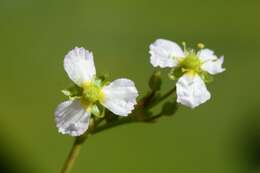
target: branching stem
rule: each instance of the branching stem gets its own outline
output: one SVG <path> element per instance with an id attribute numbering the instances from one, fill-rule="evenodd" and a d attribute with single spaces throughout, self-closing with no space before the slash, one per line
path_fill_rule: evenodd
<path id="1" fill-rule="evenodd" d="M 146 118 L 141 120 L 137 119 L 134 118 L 138 116 L 139 115 L 133 115 L 133 114 L 126 117 L 124 117 L 119 119 L 99 126 L 103 119 L 98 120 L 91 129 L 87 130 L 90 132 L 87 132 L 81 136 L 76 137 L 74 143 L 66 160 L 61 171 L 61 173 L 70 173 L 71 170 L 77 157 L 78 156 L 83 143 L 84 143 L 87 138 L 88 134 L 89 133 L 93 135 L 102 131 L 119 126 L 125 124 L 127 124 L 135 122 L 151 122 L 156 119 L 160 118 L 163 114 L 160 114 Z M 145 107 L 142 108 L 144 109 L 149 109 L 157 105 L 166 99 L 172 94 L 176 91 L 176 88 L 174 87 L 159 98 L 153 102 L 152 101 L 152 97 L 154 97 L 155 93 L 150 94 L 147 98 L 141 99 L 141 101 L 137 104 Z M 143 103 L 144 100 L 149 102 Z"/>

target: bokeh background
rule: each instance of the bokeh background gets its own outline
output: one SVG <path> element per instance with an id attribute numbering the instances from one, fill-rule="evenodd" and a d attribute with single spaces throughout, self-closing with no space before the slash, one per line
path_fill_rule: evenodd
<path id="1" fill-rule="evenodd" d="M 82 46 L 94 52 L 96 66 L 99 74 L 109 73 L 111 78 L 127 77 L 135 81 L 141 95 L 145 94 L 147 90 L 147 80 L 154 69 L 149 63 L 148 45 L 157 38 L 166 38 L 180 43 L 185 40 L 190 46 L 194 46 L 199 42 L 203 42 L 208 47 L 216 51 L 217 55 L 225 55 L 225 62 L 226 72 L 215 77 L 215 81 L 209 86 L 213 99 L 194 110 L 182 107 L 175 116 L 162 118 L 158 123 L 148 125 L 144 124 L 133 124 L 106 131 L 90 138 L 84 146 L 73 170 L 76 173 L 88 172 L 95 173 L 155 173 L 159 172 L 198 173 L 254 173 L 260 171 L 260 96 L 259 87 L 260 81 L 259 72 L 260 58 L 259 54 L 260 46 L 260 0 L 216 0 L 212 1 L 200 0 L 188 0 L 184 1 L 170 0 L 111 0 L 107 1 L 103 0 L 88 1 L 84 0 L 69 1 L 37 0 L 0 0 L 0 90 L 1 94 L 0 103 L 0 173 L 58 173 L 73 142 L 72 137 L 60 135 L 55 127 L 53 111 L 60 102 L 66 99 L 59 91 L 68 86 L 70 82 L 63 69 L 63 57 L 71 49 L 76 46 Z M 165 89 L 170 88 L 173 82 L 165 80 L 164 85 Z"/>

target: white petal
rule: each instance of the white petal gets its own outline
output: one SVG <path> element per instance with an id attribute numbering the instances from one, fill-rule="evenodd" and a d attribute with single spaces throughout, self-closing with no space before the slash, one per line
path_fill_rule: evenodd
<path id="1" fill-rule="evenodd" d="M 168 40 L 162 39 L 158 39 L 153 43 L 151 44 L 149 48 L 150 48 L 149 52 L 151 56 L 150 59 L 151 64 L 155 67 L 159 66 L 160 67 L 164 68 L 165 67 L 173 67 L 177 66 L 179 58 L 182 57 L 186 56 L 185 55 L 182 49 L 174 42 Z"/>
<path id="2" fill-rule="evenodd" d="M 177 81 L 176 88 L 177 98 L 177 102 L 182 104 L 188 107 L 193 108 L 194 108 L 210 99 L 211 96 L 205 85 L 203 81 L 198 75 L 192 76 L 185 74 Z"/>
<path id="3" fill-rule="evenodd" d="M 203 49 L 201 50 L 197 53 L 197 55 L 200 59 L 203 63 L 204 62 L 217 59 L 217 56 L 213 53 L 215 52 L 209 49 Z"/>
<path id="4" fill-rule="evenodd" d="M 56 125 L 60 133 L 65 134 L 67 134 L 73 136 L 79 136 L 83 134 L 88 128 L 89 122 L 90 113 L 86 112 L 82 105 L 81 105 L 79 100 L 70 100 L 68 101 L 63 102 L 56 108 L 55 113 L 55 117 Z"/>
<path id="5" fill-rule="evenodd" d="M 102 90 L 104 94 L 104 99 L 102 103 L 105 107 L 115 114 L 117 115 L 126 116 L 131 113 L 134 108 L 134 106 L 137 102 L 136 101 L 138 94 L 137 90 L 134 84 L 135 83 L 130 80 L 126 79 L 117 79 L 112 82 L 107 86 L 105 86 Z"/>
<path id="6" fill-rule="evenodd" d="M 201 70 L 207 71 L 209 73 L 213 75 L 216 74 L 220 73 L 226 70 L 222 67 L 222 65 L 224 61 L 224 57 L 222 57 L 216 60 L 208 61 L 203 64 L 202 64 L 201 68 L 203 69 Z"/>
<path id="7" fill-rule="evenodd" d="M 91 53 L 83 48 L 78 48 L 76 47 L 67 54 L 64 59 L 64 67 L 69 77 L 73 82 L 79 86 L 80 86 L 85 82 L 91 80 L 96 73 L 96 71 L 94 63 L 92 51 Z"/>

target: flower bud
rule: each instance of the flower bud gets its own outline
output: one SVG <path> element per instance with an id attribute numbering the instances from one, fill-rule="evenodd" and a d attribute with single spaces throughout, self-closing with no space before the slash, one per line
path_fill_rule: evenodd
<path id="1" fill-rule="evenodd" d="M 178 107 L 178 106 L 177 102 L 173 101 L 174 102 L 168 102 L 164 103 L 163 107 L 162 108 L 162 112 L 161 113 L 165 116 L 169 116 L 173 115 L 176 111 Z"/>
<path id="2" fill-rule="evenodd" d="M 159 71 L 155 71 L 150 78 L 149 82 L 149 86 L 152 91 L 156 91 L 160 90 L 162 82 L 161 76 L 161 72 Z"/>
<path id="3" fill-rule="evenodd" d="M 104 117 L 105 113 L 104 115 L 105 111 L 105 108 L 102 106 L 98 104 L 94 104 L 96 105 L 92 105 L 91 109 L 91 113 L 95 116 L 100 118 Z"/>

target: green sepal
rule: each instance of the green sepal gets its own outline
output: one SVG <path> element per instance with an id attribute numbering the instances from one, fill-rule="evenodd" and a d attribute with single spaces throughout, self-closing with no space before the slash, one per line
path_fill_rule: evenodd
<path id="1" fill-rule="evenodd" d="M 95 78 L 97 79 L 93 80 L 93 84 L 99 88 L 103 87 L 102 86 L 102 80 L 98 79 L 100 78 Z"/>
<path id="2" fill-rule="evenodd" d="M 208 73 L 204 71 L 199 74 L 199 75 L 201 78 L 205 83 L 209 83 L 213 82 L 213 76 Z"/>
<path id="3" fill-rule="evenodd" d="M 81 88 L 76 85 L 74 85 L 70 87 L 61 91 L 64 95 L 70 97 L 70 98 L 79 97 L 81 96 L 83 91 L 82 88 Z"/>
<path id="4" fill-rule="evenodd" d="M 99 118 L 100 118 L 104 117 L 105 113 L 105 108 L 101 105 L 97 103 L 97 104 L 92 105 L 91 109 L 91 113 L 95 116 Z"/>
<path id="5" fill-rule="evenodd" d="M 161 89 L 162 81 L 161 76 L 161 72 L 159 71 L 155 71 L 150 78 L 149 82 L 149 86 L 152 91 L 157 91 Z"/>
<path id="6" fill-rule="evenodd" d="M 163 107 L 162 108 L 162 112 L 161 110 L 162 115 L 167 116 L 169 116 L 174 115 L 177 110 L 178 106 L 177 102 L 175 101 L 171 101 L 173 102 L 168 102 L 164 103 Z"/>
<path id="7" fill-rule="evenodd" d="M 102 87 L 110 83 L 108 80 L 109 76 L 110 75 L 106 74 L 100 76 L 94 79 L 96 80 L 94 81 L 98 86 Z"/>
<path id="8" fill-rule="evenodd" d="M 107 81 L 109 77 L 109 75 L 107 74 L 102 74 L 104 75 L 100 75 L 98 78 L 103 81 Z"/>
<path id="9" fill-rule="evenodd" d="M 176 80 L 180 78 L 184 73 L 183 69 L 180 65 L 179 67 L 177 67 L 171 70 L 168 75 L 171 80 Z"/>

